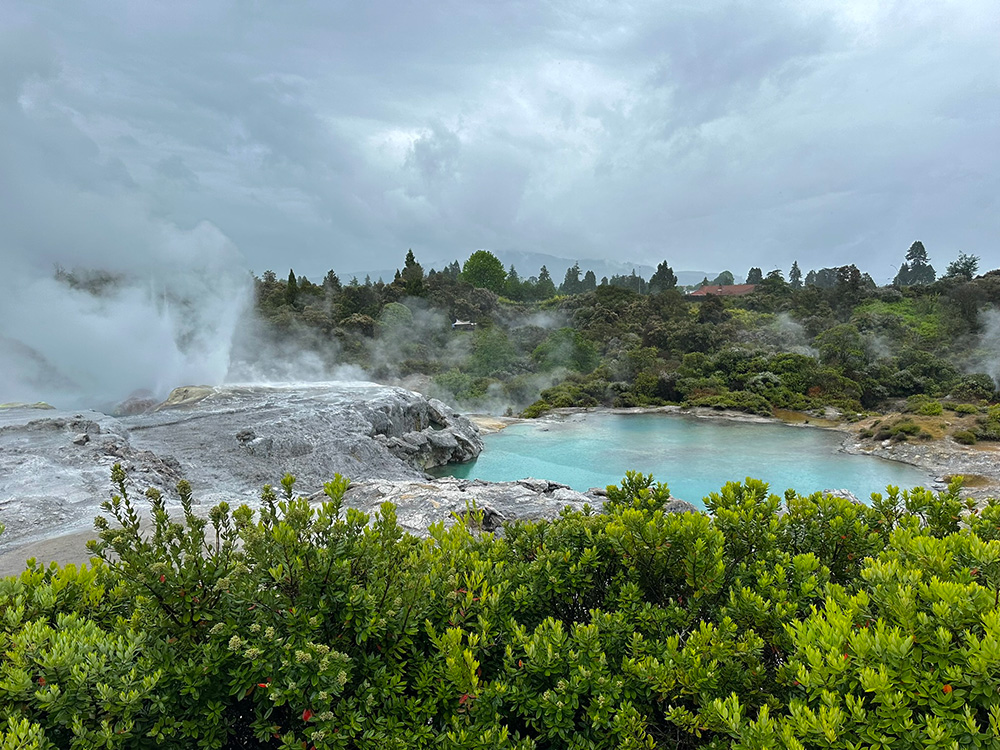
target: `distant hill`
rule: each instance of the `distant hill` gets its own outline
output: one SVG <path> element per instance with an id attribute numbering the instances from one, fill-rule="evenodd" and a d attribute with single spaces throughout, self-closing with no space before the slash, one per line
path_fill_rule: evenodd
<path id="1" fill-rule="evenodd" d="M 521 277 L 537 276 L 542 265 L 546 266 L 557 287 L 563 281 L 567 269 L 578 261 L 582 274 L 591 269 L 599 282 L 604 276 L 629 275 L 633 271 L 647 280 L 655 271 L 655 267 L 639 263 L 601 259 L 579 259 L 565 258 L 542 253 L 519 251 L 491 250 L 503 263 L 508 270 L 512 263 Z M 394 278 L 396 267 L 389 269 L 374 269 L 337 273 L 345 284 L 355 275 L 362 283 L 368 275 L 374 282 L 381 278 L 388 283 Z M 719 272 L 675 270 L 680 286 L 698 285 L 706 276 L 712 280 Z M 461 265 L 466 258 L 451 258 L 428 261 L 418 257 L 419 261 L 425 270 L 435 269 L 440 270 L 457 259 Z"/>
<path id="2" fill-rule="evenodd" d="M 537 276 L 542 265 L 545 265 L 557 286 L 563 281 L 567 269 L 578 262 L 582 273 L 592 269 L 598 281 L 605 276 L 610 277 L 614 275 L 629 275 L 633 271 L 647 279 L 655 271 L 655 267 L 643 264 L 602 259 L 582 259 L 564 258 L 542 253 L 519 251 L 493 251 L 509 270 L 511 263 L 522 277 Z"/>

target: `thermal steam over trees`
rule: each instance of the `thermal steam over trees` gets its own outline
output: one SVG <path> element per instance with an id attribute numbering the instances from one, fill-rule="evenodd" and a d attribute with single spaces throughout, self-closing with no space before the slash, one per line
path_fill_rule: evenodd
<path id="1" fill-rule="evenodd" d="M 295 343 L 328 371 L 345 364 L 358 365 L 371 377 L 417 384 L 437 396 L 467 405 L 532 414 L 560 406 L 688 404 L 734 408 L 769 415 L 774 407 L 806 409 L 829 405 L 848 411 L 882 408 L 908 398 L 965 398 L 1000 373 L 995 351 L 1000 345 L 1000 272 L 975 277 L 979 258 L 961 254 L 943 278 L 930 283 L 880 286 L 856 264 L 803 271 L 793 262 L 787 282 L 780 270 L 752 266 L 749 276 L 758 283 L 738 286 L 732 272 L 722 271 L 708 285 L 709 296 L 685 296 L 695 288 L 677 286 L 677 273 L 663 260 L 648 280 L 634 272 L 600 280 L 579 261 L 567 269 L 558 288 L 545 265 L 532 277 L 503 266 L 495 255 L 482 249 L 441 269 L 425 271 L 411 250 L 392 282 L 352 279 L 344 285 L 332 270 L 318 286 L 291 271 L 286 283 L 268 271 L 257 283 L 257 307 L 269 333 L 285 349 Z M 925 247 L 915 242 L 904 265 L 919 274 L 931 265 Z M 973 426 L 972 434 L 986 437 L 992 428 Z"/>

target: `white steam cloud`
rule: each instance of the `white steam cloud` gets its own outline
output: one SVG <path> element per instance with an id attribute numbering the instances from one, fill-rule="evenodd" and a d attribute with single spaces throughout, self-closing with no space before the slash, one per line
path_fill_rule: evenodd
<path id="1" fill-rule="evenodd" d="M 978 338 L 977 345 L 973 349 L 966 368 L 967 372 L 984 372 L 991 376 L 999 389 L 1000 387 L 1000 311 L 994 309 L 979 313 L 982 326 L 982 330 Z"/>
<path id="2" fill-rule="evenodd" d="M 180 384 L 220 382 L 226 376 L 232 332 L 249 298 L 250 280 L 241 252 L 215 225 L 205 220 L 179 223 L 159 207 L 141 183 L 142 165 L 125 163 L 111 147 L 92 136 L 99 123 L 79 112 L 73 91 L 74 75 L 43 28 L 14 15 L 0 34 L 0 197 L 0 402 L 45 400 L 59 407 L 107 406 L 142 388 L 159 395 Z M 115 122 L 125 142 L 142 134 L 133 123 Z M 64 268 L 70 276 L 54 279 L 56 266 Z"/>
<path id="3" fill-rule="evenodd" d="M 249 275 L 238 268 L 235 248 L 212 226 L 204 223 L 189 231 L 172 230 L 165 236 L 165 256 L 177 262 L 174 268 L 165 264 L 103 267 L 108 283 L 87 288 L 87 271 L 69 272 L 76 285 L 24 265 L 6 277 L 0 304 L 0 402 L 47 401 L 60 406 L 107 406 L 123 399 L 136 390 L 147 390 L 160 397 L 179 385 L 195 383 L 218 384 L 227 376 L 231 342 L 235 328 L 250 299 Z"/>

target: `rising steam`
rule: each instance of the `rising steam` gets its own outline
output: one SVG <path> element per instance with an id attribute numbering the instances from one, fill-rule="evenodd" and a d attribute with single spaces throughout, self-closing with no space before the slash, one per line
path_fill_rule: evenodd
<path id="1" fill-rule="evenodd" d="M 212 226 L 204 223 L 189 232 L 171 232 L 159 257 L 170 262 L 121 264 L 96 274 L 88 269 L 52 274 L 22 264 L 7 280 L 0 302 L 0 402 L 45 401 L 58 406 L 105 408 L 141 388 L 160 398 L 175 386 L 193 383 L 218 384 L 226 378 L 232 335 L 250 299 L 250 276 L 239 267 L 236 249 Z"/>

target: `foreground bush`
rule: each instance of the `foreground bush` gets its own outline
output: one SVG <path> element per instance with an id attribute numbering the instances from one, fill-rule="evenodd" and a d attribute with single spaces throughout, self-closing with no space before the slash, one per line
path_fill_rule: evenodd
<path id="1" fill-rule="evenodd" d="M 730 483 L 704 501 L 710 513 L 665 514 L 669 489 L 640 474 L 629 474 L 619 487 L 609 487 L 605 512 L 564 512 L 557 520 L 509 524 L 498 537 L 477 533 L 476 513 L 448 528 L 437 524 L 424 540 L 402 533 L 389 504 L 373 519 L 341 504 L 348 482 L 338 477 L 325 487 L 326 501 L 314 507 L 295 493 L 293 477 L 284 478 L 280 495 L 265 487 L 260 512 L 220 505 L 205 520 L 195 516 L 187 483 L 178 486 L 183 519 L 171 519 L 158 492 L 147 492 L 152 523 L 143 527 L 124 472 L 115 467 L 116 496 L 104 506 L 91 569 L 34 566 L 0 584 L 0 748 L 547 748 L 996 747 L 1000 741 L 1000 505 L 992 504 L 963 523 L 957 483 L 942 493 L 890 490 L 867 507 L 829 496 L 770 495 L 763 482 Z"/>

